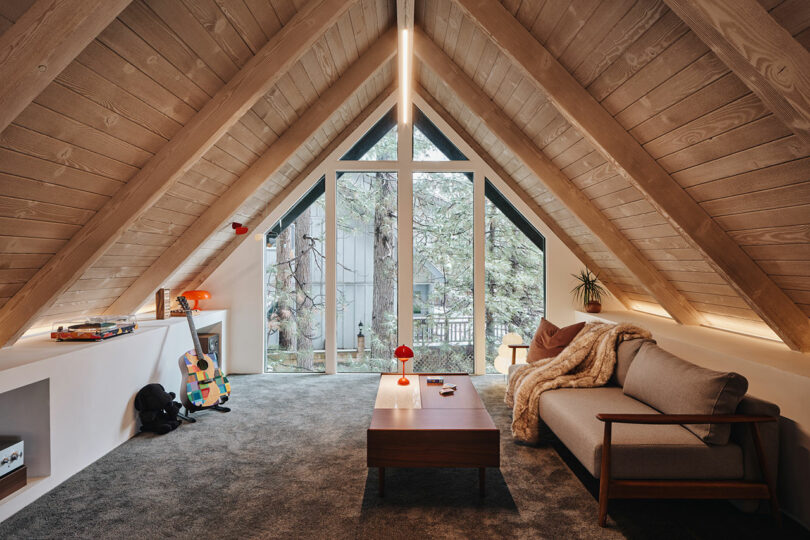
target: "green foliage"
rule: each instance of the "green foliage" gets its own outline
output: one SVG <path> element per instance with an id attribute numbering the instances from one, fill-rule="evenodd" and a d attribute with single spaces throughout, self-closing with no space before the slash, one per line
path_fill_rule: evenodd
<path id="1" fill-rule="evenodd" d="M 466 175 L 458 173 L 416 173 L 413 179 L 413 270 L 415 283 L 428 283 L 431 291 L 425 299 L 414 297 L 416 370 L 443 371 L 472 371 L 473 263 L 473 183 Z M 492 363 L 503 334 L 510 331 L 520 333 L 526 343 L 531 338 L 544 312 L 544 255 L 494 204 L 486 203 L 486 342 L 488 371 L 492 371 Z M 338 238 L 348 239 L 374 236 L 375 218 L 381 207 L 379 191 L 382 182 L 397 182 L 395 173 L 346 173 L 338 179 L 337 200 Z M 364 353 L 343 351 L 339 353 L 340 369 L 344 371 L 386 371 L 399 368 L 388 355 L 370 353 L 383 350 L 397 337 L 397 316 L 395 303 L 390 313 L 385 313 L 375 332 L 369 320 L 364 327 L 366 349 Z M 268 329 L 271 333 L 283 328 L 296 333 L 296 319 L 319 320 L 323 298 L 317 299 L 311 313 L 299 313 L 287 318 L 279 317 L 275 305 L 296 305 L 294 283 L 276 290 L 278 269 L 286 263 L 291 273 L 296 261 L 279 261 L 267 266 L 268 300 L 274 303 L 268 307 Z M 393 127 L 361 160 L 396 160 L 397 131 Z M 447 160 L 422 133 L 415 129 L 413 141 L 415 159 Z M 295 370 L 295 350 L 269 349 L 268 368 L 275 371 Z M 313 265 L 323 265 L 323 231 L 312 231 L 316 247 Z M 338 286 L 337 305 L 340 312 L 356 301 Z M 450 329 L 466 325 L 470 329 L 469 336 L 451 337 Z M 395 230 L 397 217 L 395 204 L 384 218 Z M 397 290 L 395 270 L 383 286 Z M 323 369 L 322 351 L 315 351 L 315 368 Z M 351 268 L 340 268 L 345 272 L 358 271 Z M 324 205 L 321 197 L 315 204 Z"/>
<path id="2" fill-rule="evenodd" d="M 575 300 L 579 302 L 584 306 L 591 302 L 596 302 L 601 303 L 603 297 L 607 295 L 607 292 L 598 281 L 598 275 L 594 275 L 588 269 L 584 269 L 578 274 L 571 274 L 579 283 L 572 290 Z"/>

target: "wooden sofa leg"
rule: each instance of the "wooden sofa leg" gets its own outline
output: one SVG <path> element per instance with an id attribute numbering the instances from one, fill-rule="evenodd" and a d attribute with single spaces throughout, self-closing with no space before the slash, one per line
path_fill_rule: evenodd
<path id="1" fill-rule="evenodd" d="M 598 522 L 601 527 L 606 527 L 607 523 L 607 514 L 609 495 L 609 491 L 611 463 L 611 442 L 612 422 L 605 422 L 603 443 L 601 459 L 600 479 L 599 500 L 599 511 Z"/>
<path id="2" fill-rule="evenodd" d="M 750 424 L 756 452 L 762 476 L 768 487 L 771 510 L 774 518 L 780 528 L 782 524 L 776 491 L 776 487 L 767 465 L 758 424 L 754 422 Z"/>

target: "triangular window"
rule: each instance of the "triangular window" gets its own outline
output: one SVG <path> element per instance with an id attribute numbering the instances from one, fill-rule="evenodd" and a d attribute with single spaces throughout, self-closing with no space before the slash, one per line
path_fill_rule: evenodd
<path id="1" fill-rule="evenodd" d="M 397 132 L 396 111 L 394 107 L 384 116 L 343 156 L 340 160 L 363 161 L 397 161 Z"/>
<path id="2" fill-rule="evenodd" d="M 468 159 L 415 105 L 413 111 L 414 115 L 413 138 L 413 161 L 465 161 Z"/>

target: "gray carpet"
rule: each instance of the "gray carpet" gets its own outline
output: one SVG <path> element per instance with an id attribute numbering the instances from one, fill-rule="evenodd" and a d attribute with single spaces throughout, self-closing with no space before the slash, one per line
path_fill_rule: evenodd
<path id="1" fill-rule="evenodd" d="M 365 468 L 365 442 L 379 376 L 368 374 L 344 374 L 337 376 L 311 375 L 232 376 L 232 413 L 199 412 L 199 421 L 164 436 L 141 435 L 132 439 L 0 525 L 0 538 L 349 538 L 682 538 L 791 536 L 802 534 L 793 523 L 777 533 L 767 517 L 742 515 L 725 502 L 618 502 L 612 505 L 610 527 L 603 530 L 596 525 L 597 503 L 593 495 L 594 483 L 553 439 L 537 449 L 514 444 L 509 434 L 510 412 L 502 401 L 505 383 L 502 376 L 474 377 L 474 382 L 502 434 L 502 468 L 487 472 L 488 494 L 483 500 L 477 496 L 477 470 L 456 469 L 389 469 L 384 500 L 377 496 L 377 472 Z"/>

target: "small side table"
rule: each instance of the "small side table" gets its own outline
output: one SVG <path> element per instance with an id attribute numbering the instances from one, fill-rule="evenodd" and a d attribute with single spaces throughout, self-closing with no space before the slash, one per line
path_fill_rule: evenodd
<path id="1" fill-rule="evenodd" d="M 512 356 L 511 361 L 512 365 L 515 365 L 516 361 L 516 353 L 517 349 L 528 349 L 530 346 L 526 344 L 520 344 L 516 345 L 508 345 L 509 348 L 512 349 Z"/>

